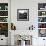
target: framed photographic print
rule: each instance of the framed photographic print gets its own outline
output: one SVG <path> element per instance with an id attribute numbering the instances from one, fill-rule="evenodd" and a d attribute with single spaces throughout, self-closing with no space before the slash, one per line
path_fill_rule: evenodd
<path id="1" fill-rule="evenodd" d="M 17 9 L 17 21 L 29 21 L 29 9 Z"/>

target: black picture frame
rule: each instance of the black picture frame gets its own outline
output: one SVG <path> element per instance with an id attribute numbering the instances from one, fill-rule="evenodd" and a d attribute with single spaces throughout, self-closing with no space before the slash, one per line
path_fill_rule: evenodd
<path id="1" fill-rule="evenodd" d="M 29 9 L 17 9 L 17 21 L 29 21 Z"/>

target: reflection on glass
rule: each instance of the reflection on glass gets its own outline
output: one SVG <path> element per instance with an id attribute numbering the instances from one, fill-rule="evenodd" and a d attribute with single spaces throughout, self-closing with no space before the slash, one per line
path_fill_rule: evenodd
<path id="1" fill-rule="evenodd" d="M 46 23 L 41 24 L 43 23 L 39 23 L 38 26 L 38 28 L 46 28 Z"/>
<path id="2" fill-rule="evenodd" d="M 38 22 L 46 22 L 46 17 L 38 17 Z"/>
<path id="3" fill-rule="evenodd" d="M 46 37 L 46 29 L 39 29 L 39 37 Z"/>
<path id="4" fill-rule="evenodd" d="M 46 16 L 46 11 L 38 11 L 38 16 Z"/>
<path id="5" fill-rule="evenodd" d="M 46 8 L 46 3 L 39 3 L 38 6 L 38 10 L 45 10 Z"/>
<path id="6" fill-rule="evenodd" d="M 5 35 L 5 37 L 8 37 L 8 23 L 0 23 L 0 35 Z"/>
<path id="7" fill-rule="evenodd" d="M 8 17 L 0 17 L 0 22 L 8 22 Z"/>

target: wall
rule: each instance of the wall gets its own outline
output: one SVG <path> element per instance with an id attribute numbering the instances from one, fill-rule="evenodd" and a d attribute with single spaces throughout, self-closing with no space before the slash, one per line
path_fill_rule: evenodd
<path id="1" fill-rule="evenodd" d="M 25 1 L 27 0 L 14 0 L 16 1 L 12 1 L 11 4 L 11 11 L 12 9 L 11 13 L 12 17 L 11 16 L 12 23 L 13 21 L 16 26 L 16 29 L 19 30 L 26 30 L 30 27 L 28 26 L 31 26 L 32 24 L 35 25 L 35 28 L 37 24 L 34 23 L 37 23 L 37 2 L 35 1 L 29 0 Z M 29 21 L 17 21 L 17 9 L 29 9 Z M 15 2 L 15 3 L 14 4 L 14 2 Z M 32 2 L 33 2 L 33 3 L 32 4 Z"/>
<path id="2" fill-rule="evenodd" d="M 38 27 L 38 18 L 37 17 L 38 17 L 38 3 L 45 3 L 46 2 L 46 0 L 11 0 L 11 22 L 15 24 L 17 30 L 15 30 L 19 32 L 19 30 L 23 30 L 24 31 L 24 30 L 28 30 L 29 26 L 30 26 L 33 24 L 35 26 L 35 30 L 34 31 L 36 32 L 36 34 L 33 33 L 34 34 L 34 38 L 32 39 L 32 42 L 33 42 L 33 46 L 41 46 L 39 44 L 43 44 L 43 39 L 42 38 L 35 37 L 35 36 L 38 36 L 38 30 L 37 30 L 37 27 Z M 17 21 L 17 9 L 29 9 L 29 21 Z M 25 32 L 26 33 L 26 31 Z M 38 44 L 38 43 L 40 43 Z"/>

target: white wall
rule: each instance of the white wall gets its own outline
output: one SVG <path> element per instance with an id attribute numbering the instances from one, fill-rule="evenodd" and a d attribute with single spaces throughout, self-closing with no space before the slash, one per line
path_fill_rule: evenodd
<path id="1" fill-rule="evenodd" d="M 38 3 L 41 3 L 39 2 L 44 3 L 46 2 L 46 0 L 11 0 L 11 22 L 15 24 L 17 30 L 27 30 L 29 27 L 30 26 L 33 24 L 35 27 L 36 30 L 38 26 L 38 23 L 37 25 L 38 22 L 38 17 L 37 19 L 38 13 Z M 17 21 L 17 9 L 29 9 L 29 21 Z"/>
<path id="2" fill-rule="evenodd" d="M 29 26 L 33 25 L 32 24 L 36 26 L 38 24 L 34 24 L 37 23 L 37 2 L 30 0 L 13 0 L 15 1 L 12 0 L 11 5 L 11 12 L 12 18 L 11 16 L 12 23 L 13 21 L 16 26 L 16 29 L 19 30 L 26 30 L 30 27 Z M 29 9 L 29 21 L 17 21 L 17 9 Z M 32 4 L 32 2 L 33 2 L 33 3 Z"/>
<path id="3" fill-rule="evenodd" d="M 33 24 L 35 26 L 35 30 L 36 34 L 35 36 L 39 36 L 37 34 L 38 31 L 37 30 L 38 25 L 37 27 L 37 13 L 38 5 L 37 0 L 11 0 L 11 21 L 12 19 L 11 23 L 12 21 L 16 26 L 17 30 L 15 31 L 19 32 L 21 31 L 19 30 L 23 30 L 23 31 L 20 32 L 23 32 L 25 31 L 26 34 L 27 32 L 25 30 L 27 30 L 29 27 L 30 26 Z M 17 21 L 17 9 L 29 9 L 29 21 Z M 36 40 L 33 39 L 34 42 Z M 36 42 L 32 43 L 34 44 Z M 30 34 L 30 33 L 29 32 L 29 34 Z M 33 32 L 33 34 L 34 34 L 34 33 Z M 37 45 L 37 42 L 36 43 Z"/>
<path id="4" fill-rule="evenodd" d="M 35 30 L 36 34 L 33 33 L 34 35 L 35 36 L 38 36 L 38 29 L 37 31 L 38 23 L 38 17 L 37 19 L 38 15 L 38 3 L 46 3 L 46 0 L 11 0 L 11 22 L 15 24 L 17 30 L 16 31 L 18 30 L 19 33 L 19 30 L 23 30 L 23 31 L 28 29 L 29 26 L 33 24 L 35 26 Z M 17 21 L 17 9 L 29 9 L 29 21 Z M 40 40 L 43 38 L 40 38 L 36 37 L 37 38 L 34 37 L 33 40 L 33 46 L 41 46 L 37 44 L 40 43 L 44 44 L 43 43 L 43 40 Z"/>

